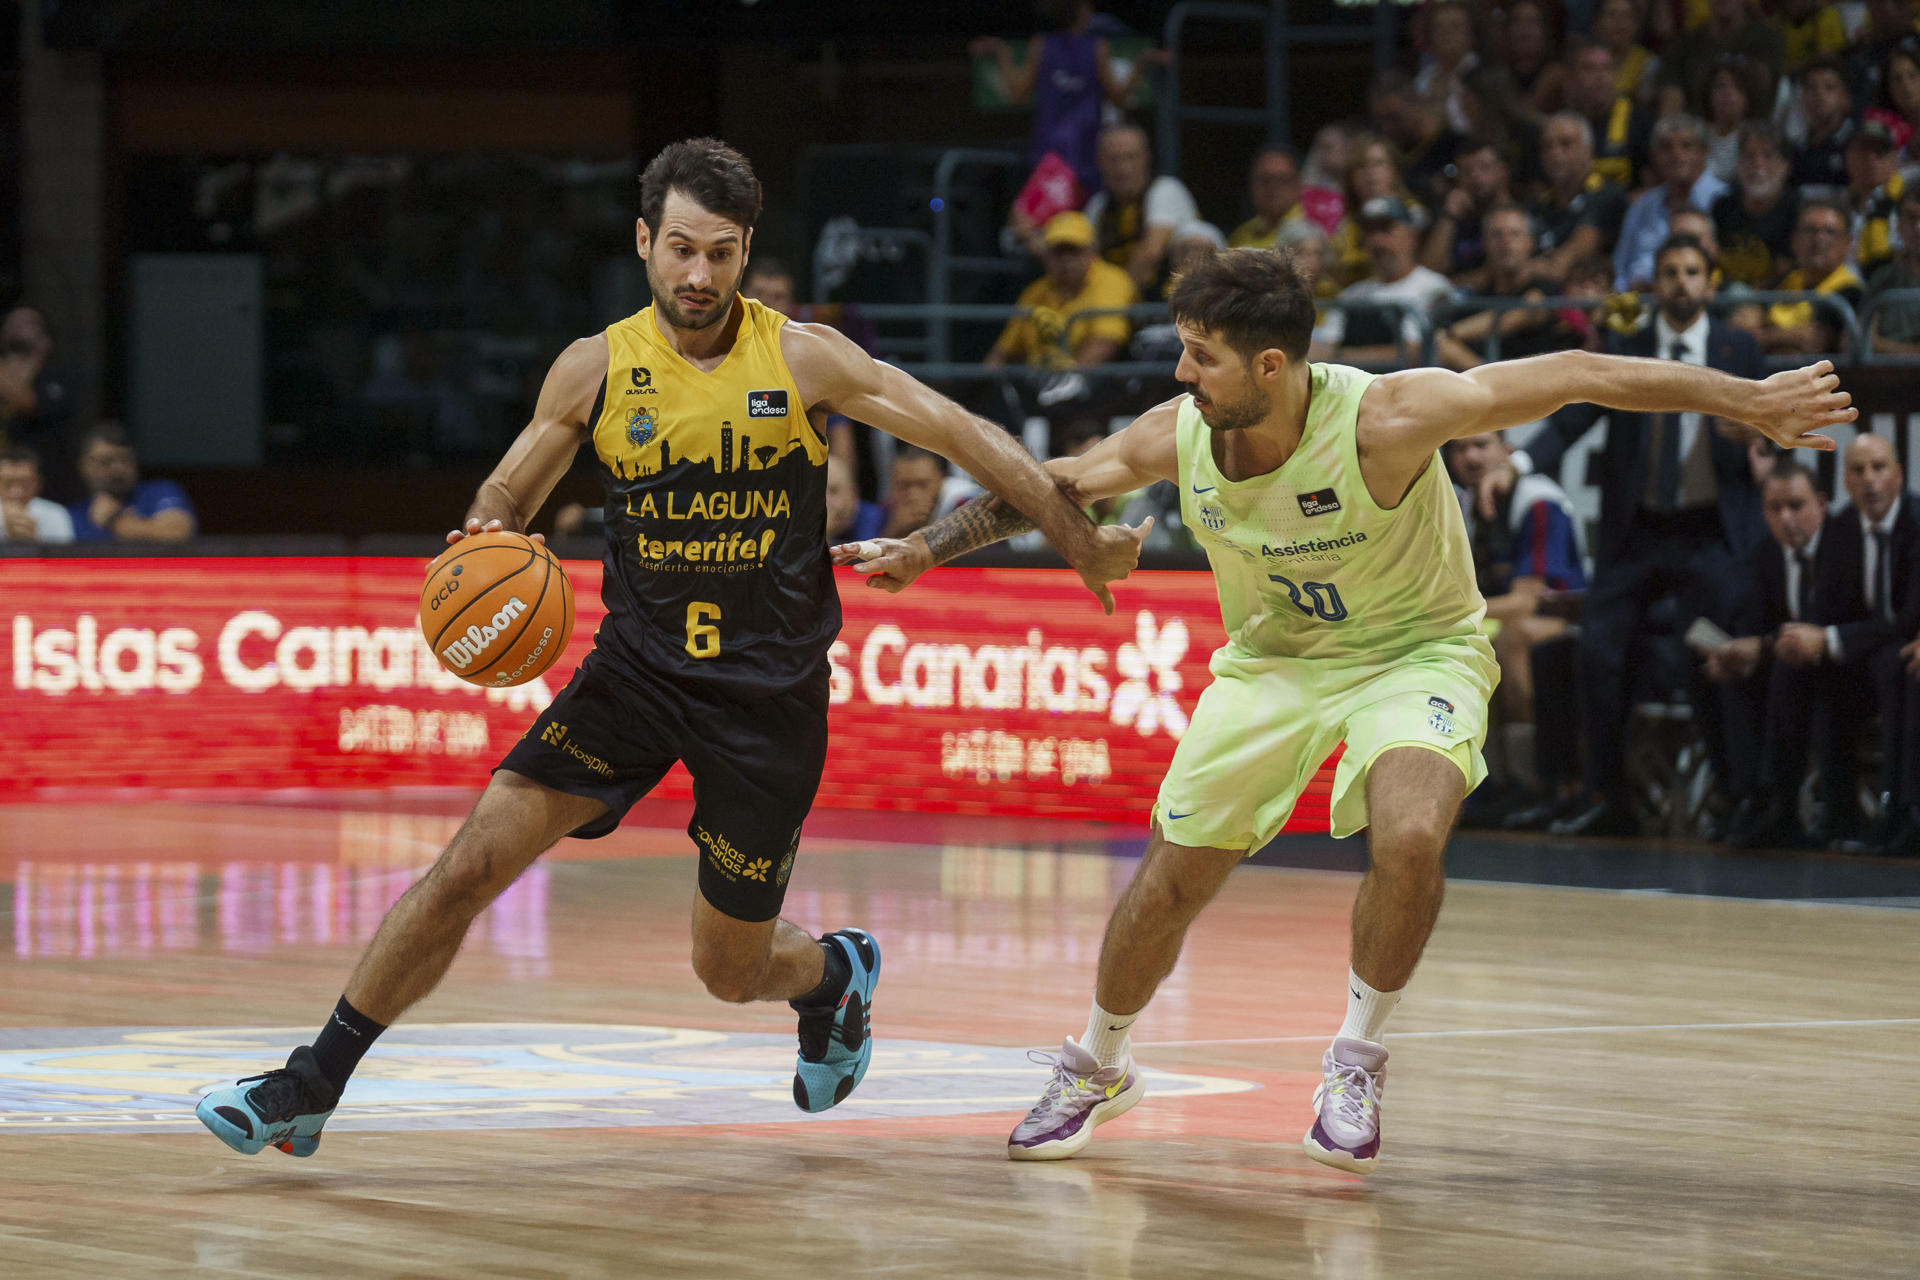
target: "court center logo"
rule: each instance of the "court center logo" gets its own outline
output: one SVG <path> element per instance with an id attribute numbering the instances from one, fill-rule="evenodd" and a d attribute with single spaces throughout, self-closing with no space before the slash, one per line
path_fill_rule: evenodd
<path id="1" fill-rule="evenodd" d="M 793 1106 L 793 1034 L 739 1034 L 668 1026 L 548 1024 L 402 1024 L 389 1030 L 356 1072 L 348 1104 L 327 1125 L 328 1138 L 352 1132 L 803 1123 L 815 1119 Z M 280 1060 L 306 1028 L 0 1028 L 0 1133 L 202 1133 L 192 1109 L 204 1094 Z M 944 1116 L 1014 1111 L 1027 1107 L 1043 1080 L 1021 1048 L 881 1039 L 863 1087 L 835 1110 L 835 1119 Z M 1260 1086 L 1237 1079 L 1160 1071 L 1135 1064 L 1158 1099 L 1246 1092 Z"/>

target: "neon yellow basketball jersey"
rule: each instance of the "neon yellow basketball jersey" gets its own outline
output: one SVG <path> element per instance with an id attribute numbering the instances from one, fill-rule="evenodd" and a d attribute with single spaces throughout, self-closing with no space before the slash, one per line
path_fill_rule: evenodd
<path id="1" fill-rule="evenodd" d="M 1394 510 L 1376 506 L 1362 478 L 1355 435 L 1359 402 L 1374 376 L 1344 365 L 1310 365 L 1312 392 L 1302 439 L 1292 457 L 1271 473 L 1236 482 L 1223 477 L 1213 457 L 1211 432 L 1188 396 L 1179 403 L 1177 437 L 1182 516 L 1211 561 L 1231 652 L 1244 656 L 1373 661 L 1439 638 L 1478 636 L 1486 604 L 1477 587 L 1464 520 L 1443 466 L 1437 455 Z"/>

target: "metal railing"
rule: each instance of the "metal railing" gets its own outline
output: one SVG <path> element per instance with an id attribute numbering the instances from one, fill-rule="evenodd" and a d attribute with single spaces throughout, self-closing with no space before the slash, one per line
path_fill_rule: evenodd
<path id="1" fill-rule="evenodd" d="M 1920 357 L 1869 351 L 1869 322 L 1885 302 L 1920 303 L 1920 288 L 1888 290 L 1872 298 L 1859 313 L 1841 296 L 1803 291 L 1759 291 L 1715 299 L 1709 309 L 1719 315 L 1743 306 L 1806 302 L 1831 315 L 1844 333 L 1843 351 L 1817 353 L 1843 367 L 1858 364 L 1920 364 Z M 1434 312 L 1407 301 L 1388 299 L 1341 299 L 1336 297 L 1317 304 L 1322 312 L 1387 315 L 1394 326 L 1398 363 L 1377 368 L 1436 364 L 1437 335 Z M 1011 304 L 927 303 L 856 304 L 862 315 L 876 321 L 923 321 L 946 334 L 954 324 L 1005 322 L 1030 315 L 1033 309 Z M 1436 308 L 1460 320 L 1481 312 L 1555 311 L 1572 308 L 1591 313 L 1597 302 L 1591 297 L 1558 296 L 1532 299 L 1496 296 L 1469 296 L 1444 299 Z M 967 380 L 1001 377 L 1020 379 L 1050 376 L 1063 370 L 1047 366 L 1006 365 L 996 369 L 950 358 L 950 345 L 939 354 L 917 362 L 898 362 L 901 369 L 920 377 Z M 1169 318 L 1165 302 L 1152 302 L 1117 308 L 1089 308 L 1071 313 L 1074 321 L 1120 315 L 1136 325 L 1163 323 Z M 1171 369 L 1159 361 L 1116 361 L 1079 370 L 1107 377 L 1138 376 Z M 1500 359 L 1501 337 L 1496 328 L 1488 333 L 1482 358 L 1489 362 Z M 1769 357 L 1775 367 L 1792 367 L 1807 358 L 1798 354 Z M 1410 322 L 1419 339 L 1410 345 L 1403 330 Z"/>
<path id="2" fill-rule="evenodd" d="M 1395 4 L 1375 3 L 1370 25 L 1293 25 L 1288 14 L 1288 0 L 1274 0 L 1268 5 L 1218 2 L 1214 0 L 1183 0 L 1170 9 L 1163 29 L 1162 46 L 1171 57 L 1163 78 L 1156 123 L 1158 161 L 1164 172 L 1179 174 L 1182 145 L 1181 128 L 1187 121 L 1265 127 L 1265 141 L 1291 144 L 1288 55 L 1294 45 L 1325 46 L 1372 44 L 1375 70 L 1392 65 L 1395 57 Z M 1186 27 L 1195 20 L 1259 26 L 1265 65 L 1265 106 L 1257 107 L 1191 104 L 1180 101 L 1183 82 L 1181 57 L 1186 45 Z"/>
<path id="3" fill-rule="evenodd" d="M 943 153 L 936 167 L 933 182 L 934 202 L 933 242 L 927 269 L 927 296 L 930 306 L 951 305 L 951 278 L 956 272 L 1008 276 L 1029 275 L 1033 266 L 1023 259 L 1000 256 L 962 256 L 953 254 L 953 194 L 956 174 L 965 166 L 1024 170 L 1025 158 L 1020 152 L 975 148 L 954 148 Z M 947 316 L 937 311 L 929 315 L 926 347 L 931 361 L 946 362 L 952 356 Z"/>
<path id="4" fill-rule="evenodd" d="M 1904 287 L 1884 290 L 1871 296 L 1859 318 L 1861 334 L 1861 362 L 1871 364 L 1909 365 L 1920 364 L 1920 355 L 1872 351 L 1873 322 L 1885 304 L 1899 302 L 1920 306 L 1920 288 Z"/>

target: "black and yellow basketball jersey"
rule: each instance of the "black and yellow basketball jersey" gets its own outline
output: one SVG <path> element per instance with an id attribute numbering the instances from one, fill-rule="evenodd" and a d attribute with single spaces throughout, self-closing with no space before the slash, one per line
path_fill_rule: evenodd
<path id="1" fill-rule="evenodd" d="M 593 446 L 607 486 L 604 600 L 608 613 L 598 642 L 657 676 L 722 686 L 737 697 L 781 692 L 821 666 L 842 620 L 825 539 L 826 441 L 811 423 L 778 341 L 785 317 L 750 299 L 740 298 L 741 318 L 735 343 L 720 365 L 705 373 L 685 360 L 659 333 L 650 307 L 608 328 L 609 368 L 592 429 Z"/>

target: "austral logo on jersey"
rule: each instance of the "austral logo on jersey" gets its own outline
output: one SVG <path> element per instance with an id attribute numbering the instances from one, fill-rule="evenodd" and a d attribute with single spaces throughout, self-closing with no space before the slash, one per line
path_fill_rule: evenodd
<path id="1" fill-rule="evenodd" d="M 659 392 L 652 386 L 652 373 L 645 367 L 631 367 L 630 378 L 632 385 L 625 391 L 624 395 L 655 395 Z"/>
<path id="2" fill-rule="evenodd" d="M 769 390 L 752 390 L 747 393 L 747 417 L 752 418 L 772 418 L 789 416 L 788 395 L 786 389 L 771 389 Z"/>
<path id="3" fill-rule="evenodd" d="M 1333 489 L 1329 488 L 1297 495 L 1297 500 L 1304 516 L 1312 517 L 1340 511 L 1342 507 Z"/>

